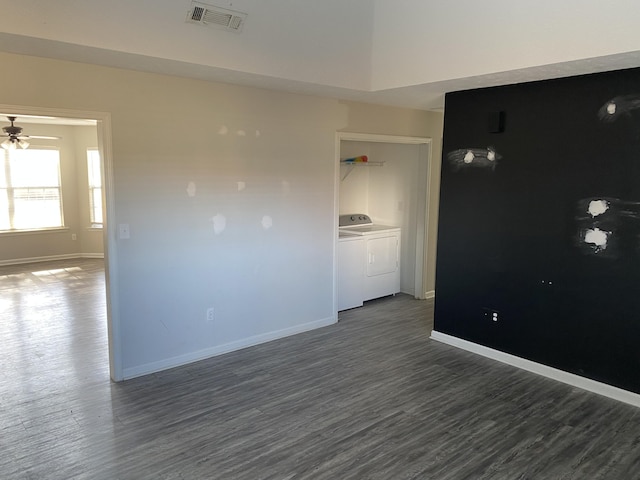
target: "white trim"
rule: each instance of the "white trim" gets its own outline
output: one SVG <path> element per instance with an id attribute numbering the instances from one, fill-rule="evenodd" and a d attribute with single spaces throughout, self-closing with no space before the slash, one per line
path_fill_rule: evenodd
<path id="1" fill-rule="evenodd" d="M 332 310 L 337 318 L 338 306 L 337 267 L 337 258 L 339 231 L 338 229 L 339 209 L 339 196 L 340 174 L 340 148 L 342 136 L 340 132 L 336 132 L 334 139 L 334 182 L 333 186 L 334 190 L 334 197 L 333 201 L 334 211 L 334 219 L 332 233 L 333 237 L 332 256 L 333 302 L 333 306 Z"/>
<path id="2" fill-rule="evenodd" d="M 80 253 L 80 258 L 95 259 L 104 259 L 104 253 L 82 253 L 81 255 Z"/>
<path id="3" fill-rule="evenodd" d="M 16 265 L 23 264 L 33 263 L 37 263 L 60 260 L 72 259 L 79 258 L 79 254 L 65 254 L 45 256 L 20 258 L 16 259 L 0 260 L 0 266 Z"/>
<path id="4" fill-rule="evenodd" d="M 419 180 L 417 194 L 418 198 L 416 226 L 415 261 L 414 287 L 416 293 L 421 294 L 423 293 L 427 283 L 427 267 L 429 244 L 429 225 L 431 190 L 431 186 L 433 175 L 432 143 L 430 139 L 427 143 L 418 146 L 419 150 L 419 164 L 418 179 L 426 179 L 424 184 Z M 416 298 L 424 299 L 427 297 L 421 296 L 416 296 Z"/>
<path id="5" fill-rule="evenodd" d="M 402 136 L 379 134 L 358 133 L 348 132 L 337 132 L 339 140 L 387 143 L 414 144 L 429 144 L 432 138 L 424 137 Z"/>
<path id="6" fill-rule="evenodd" d="M 46 256 L 32 257 L 20 258 L 16 259 L 0 260 L 0 266 L 20 265 L 21 264 L 38 263 L 61 260 L 76 259 L 80 258 L 97 259 L 104 258 L 104 254 L 100 253 L 75 253 L 71 254 L 63 254 Z"/>
<path id="7" fill-rule="evenodd" d="M 59 227 L 52 227 L 32 229 L 22 229 L 4 230 L 0 231 L 0 237 L 20 236 L 25 235 L 39 235 L 48 234 L 65 233 L 70 231 L 70 227 L 64 226 Z"/>
<path id="8" fill-rule="evenodd" d="M 432 331 L 430 338 L 437 341 L 510 365 L 562 382 L 566 384 L 635 406 L 640 408 L 640 395 L 635 393 L 548 366 L 503 352 L 436 331 Z"/>
<path id="9" fill-rule="evenodd" d="M 113 162 L 111 116 L 109 112 L 89 117 L 97 119 L 98 148 L 101 152 L 103 211 L 103 238 L 105 265 L 106 304 L 107 314 L 110 375 L 112 381 L 124 381 L 122 343 L 118 289 L 118 271 L 117 264 L 118 256 L 117 227 L 115 201 L 115 186 Z"/>
<path id="10" fill-rule="evenodd" d="M 426 292 L 424 298 L 426 299 L 430 299 L 435 298 L 435 290 L 431 290 Z"/>
<path id="11" fill-rule="evenodd" d="M 165 370 L 223 354 L 257 345 L 307 331 L 331 325 L 336 323 L 337 317 L 331 317 L 320 320 L 276 331 L 245 338 L 225 344 L 181 355 L 174 357 L 129 368 L 123 369 L 123 379 L 129 379 Z"/>

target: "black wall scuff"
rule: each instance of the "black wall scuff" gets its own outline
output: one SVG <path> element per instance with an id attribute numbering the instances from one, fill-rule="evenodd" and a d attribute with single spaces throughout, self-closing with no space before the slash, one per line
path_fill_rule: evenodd
<path id="1" fill-rule="evenodd" d="M 561 79 L 452 93 L 446 96 L 436 281 L 435 330 L 511 354 L 640 394 L 640 155 L 640 68 Z"/>

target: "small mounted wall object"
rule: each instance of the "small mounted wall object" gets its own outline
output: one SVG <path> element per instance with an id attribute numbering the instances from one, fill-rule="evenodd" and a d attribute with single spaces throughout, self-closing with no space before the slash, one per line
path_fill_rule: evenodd
<path id="1" fill-rule="evenodd" d="M 502 111 L 489 112 L 488 123 L 488 129 L 489 133 L 500 133 L 504 132 L 505 124 L 505 113 L 506 112 Z"/>
<path id="2" fill-rule="evenodd" d="M 368 157 L 365 155 L 349 158 L 343 160 L 344 163 L 361 163 L 368 162 Z"/>

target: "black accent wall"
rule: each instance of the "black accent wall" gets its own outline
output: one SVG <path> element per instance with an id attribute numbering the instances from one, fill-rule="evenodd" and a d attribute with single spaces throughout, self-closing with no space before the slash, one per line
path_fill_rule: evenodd
<path id="1" fill-rule="evenodd" d="M 452 93 L 446 96 L 436 279 L 435 330 L 640 394 L 640 68 L 561 79 Z"/>

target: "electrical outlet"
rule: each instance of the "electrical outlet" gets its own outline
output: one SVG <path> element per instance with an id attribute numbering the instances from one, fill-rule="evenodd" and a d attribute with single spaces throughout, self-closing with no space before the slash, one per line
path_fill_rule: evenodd
<path id="1" fill-rule="evenodd" d="M 208 322 L 213 322 L 214 320 L 214 309 L 213 307 L 209 307 L 206 312 L 206 317 Z"/>
<path id="2" fill-rule="evenodd" d="M 130 229 L 129 224 L 119 224 L 118 226 L 119 234 L 119 238 L 122 239 L 129 239 L 130 237 Z"/>
<path id="3" fill-rule="evenodd" d="M 76 233 L 72 233 L 71 236 L 72 241 L 76 241 L 77 240 L 77 236 Z"/>
<path id="4" fill-rule="evenodd" d="M 483 308 L 483 312 L 484 318 L 493 322 L 498 322 L 501 318 L 499 311 L 495 310 L 496 309 L 486 308 L 487 307 Z"/>

